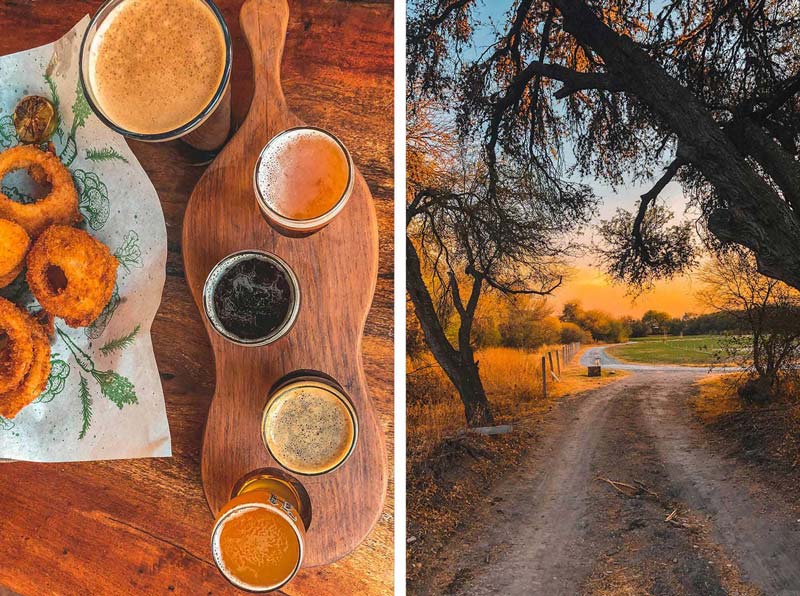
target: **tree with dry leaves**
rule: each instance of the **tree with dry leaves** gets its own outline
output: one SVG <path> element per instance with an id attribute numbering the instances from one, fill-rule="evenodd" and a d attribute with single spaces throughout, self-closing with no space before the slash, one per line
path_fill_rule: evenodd
<path id="1" fill-rule="evenodd" d="M 613 250 L 606 254 L 608 271 L 617 279 L 640 287 L 685 271 L 696 264 L 696 248 L 686 226 L 673 224 L 658 196 L 672 179 L 680 181 L 689 200 L 699 208 L 701 227 L 711 245 L 737 244 L 753 252 L 759 272 L 800 289 L 800 82 L 800 2 L 780 0 L 668 0 L 655 6 L 648 0 L 510 0 L 503 18 L 493 22 L 496 33 L 487 48 L 475 48 L 475 31 L 488 26 L 481 19 L 481 0 L 419 0 L 412 3 L 408 29 L 408 98 L 412 105 L 422 98 L 435 98 L 450 105 L 462 137 L 475 139 L 481 144 L 490 194 L 498 192 L 502 163 L 526 163 L 557 184 L 562 174 L 564 152 L 574 153 L 576 173 L 613 184 L 653 180 L 653 186 L 631 210 L 620 212 L 602 231 Z"/>
<path id="2" fill-rule="evenodd" d="M 741 396 L 753 401 L 764 401 L 780 393 L 781 384 L 789 377 L 794 377 L 800 364 L 800 292 L 777 280 L 759 274 L 753 257 L 742 249 L 730 249 L 720 253 L 703 268 L 700 277 L 703 287 L 697 294 L 699 300 L 714 311 L 724 313 L 734 321 L 743 333 L 729 336 L 723 344 L 724 356 L 742 366 L 751 376 L 739 390 Z"/>
<path id="3" fill-rule="evenodd" d="M 508 295 L 545 295 L 561 284 L 560 263 L 569 246 L 564 240 L 567 233 L 586 221 L 594 203 L 593 195 L 580 185 L 564 184 L 555 187 L 537 171 L 524 164 L 505 163 L 496 165 L 493 192 L 489 192 L 489 169 L 480 157 L 449 139 L 441 120 L 445 114 L 417 106 L 409 118 L 407 195 L 407 289 L 427 345 L 457 391 L 463 404 L 467 423 L 472 426 L 492 424 L 493 417 L 476 361 L 473 330 L 480 298 L 487 291 Z M 455 340 L 448 338 L 447 328 L 453 321 L 456 327 Z"/>

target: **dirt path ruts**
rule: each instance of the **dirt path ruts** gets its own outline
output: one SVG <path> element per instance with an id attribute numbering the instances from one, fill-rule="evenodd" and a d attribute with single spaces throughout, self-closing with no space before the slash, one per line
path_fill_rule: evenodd
<path id="1" fill-rule="evenodd" d="M 746 471 L 705 448 L 701 429 L 692 420 L 685 401 L 700 370 L 638 373 L 578 398 L 564 400 L 541 426 L 542 441 L 530 452 L 530 465 L 511 475 L 486 496 L 486 509 L 436 566 L 442 570 L 425 593 L 535 595 L 621 593 L 682 594 L 800 594 L 800 513 L 766 490 Z M 627 482 L 640 481 L 659 497 L 626 498 L 596 479 L 599 475 Z M 666 508 L 678 507 L 687 524 L 681 528 L 664 522 Z M 610 592 L 597 587 L 611 585 Z"/>
<path id="2" fill-rule="evenodd" d="M 731 459 L 717 456 L 704 443 L 701 430 L 683 405 L 684 391 L 655 374 L 652 384 L 654 390 L 644 406 L 645 419 L 657 441 L 657 446 L 668 467 L 675 493 L 691 507 L 704 511 L 711 517 L 714 537 L 737 557 L 744 576 L 768 594 L 784 596 L 800 594 L 800 509 L 793 507 L 753 478 L 751 471 Z"/>

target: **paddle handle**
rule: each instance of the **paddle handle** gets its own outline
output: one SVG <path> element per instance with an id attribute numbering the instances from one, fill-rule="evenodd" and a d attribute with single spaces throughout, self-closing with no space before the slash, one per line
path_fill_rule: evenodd
<path id="1" fill-rule="evenodd" d="M 254 79 L 254 88 L 253 105 L 260 103 L 266 105 L 267 127 L 271 130 L 280 130 L 285 128 L 285 115 L 288 111 L 280 80 L 280 71 L 289 17 L 289 8 L 286 0 L 247 0 L 242 6 L 240 13 L 240 24 L 250 51 L 252 59 Z"/>

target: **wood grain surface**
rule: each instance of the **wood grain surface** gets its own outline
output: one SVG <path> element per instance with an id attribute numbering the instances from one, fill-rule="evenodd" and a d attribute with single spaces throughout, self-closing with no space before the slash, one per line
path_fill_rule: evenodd
<path id="1" fill-rule="evenodd" d="M 204 282 L 215 265 L 228 255 L 244 250 L 263 250 L 284 259 L 298 278 L 301 305 L 297 320 L 285 336 L 264 347 L 239 346 L 218 334 L 204 316 L 215 357 L 216 385 L 205 428 L 201 466 L 205 494 L 215 515 L 230 500 L 232 488 L 243 477 L 256 469 L 281 467 L 265 449 L 261 432 L 262 413 L 270 390 L 288 375 L 300 371 L 318 371 L 336 380 L 351 400 L 358 418 L 358 440 L 348 460 L 335 471 L 322 475 L 297 477 L 310 497 L 313 514 L 312 525 L 306 530 L 304 568 L 335 562 L 351 552 L 365 538 L 380 516 L 385 494 L 387 478 L 385 440 L 367 389 L 361 361 L 361 337 L 376 283 L 378 266 L 378 232 L 372 196 L 361 174 L 356 170 L 353 192 L 342 212 L 325 228 L 304 238 L 288 237 L 274 230 L 260 214 L 253 187 L 253 175 L 261 149 L 269 139 L 288 128 L 302 125 L 286 103 L 280 81 L 280 67 L 289 12 L 286 0 L 245 0 L 239 19 L 250 49 L 254 73 L 258 73 L 249 112 L 237 132 L 202 177 L 192 193 L 184 219 L 183 254 L 187 281 L 198 308 L 202 310 Z"/>
<path id="2" fill-rule="evenodd" d="M 173 458 L 72 464 L 5 464 L 0 470 L 0 501 L 4 510 L 0 543 L 0 585 L 6 593 L 23 595 L 168 594 L 201 595 L 238 593 L 217 573 L 210 556 L 208 539 L 212 521 L 199 479 L 203 425 L 214 388 L 213 356 L 205 329 L 186 284 L 181 255 L 182 220 L 189 196 L 204 170 L 199 156 L 178 142 L 158 145 L 130 144 L 158 190 L 167 223 L 169 249 L 167 280 L 160 309 L 153 326 L 153 340 L 165 393 L 174 451 Z M 281 76 L 288 103 L 303 121 L 336 131 L 350 149 L 375 198 L 380 233 L 378 282 L 364 337 L 363 354 L 369 392 L 376 406 L 390 446 L 392 437 L 392 190 L 392 51 L 392 3 L 325 0 L 290 1 L 290 18 Z M 355 552 L 333 565 L 302 571 L 284 592 L 301 595 L 389 594 L 392 590 L 392 499 L 388 498 L 377 526 Z M 10 0 L 0 3 L 0 53 L 5 54 L 51 42 L 100 5 L 99 1 Z M 240 1 L 218 1 L 234 38 L 233 109 L 235 122 L 241 122 L 248 109 L 253 88 L 250 57 L 238 24 Z"/>

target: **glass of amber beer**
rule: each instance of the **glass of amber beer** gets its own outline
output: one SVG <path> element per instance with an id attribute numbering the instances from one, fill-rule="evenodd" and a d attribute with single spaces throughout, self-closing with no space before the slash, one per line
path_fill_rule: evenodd
<path id="1" fill-rule="evenodd" d="M 198 149 L 215 150 L 225 143 L 230 131 L 230 107 L 231 39 L 223 17 L 211 0 L 107 0 L 93 17 L 84 35 L 80 52 L 80 79 L 88 102 L 95 113 L 108 127 L 125 136 L 136 140 L 156 142 L 181 138 Z"/>
<path id="2" fill-rule="evenodd" d="M 310 520 L 310 504 L 300 485 L 278 472 L 267 469 L 253 472 L 239 481 L 234 489 L 232 499 L 219 511 L 212 534 L 212 550 L 215 563 L 223 575 L 236 587 L 253 592 L 268 592 L 279 589 L 290 581 L 300 568 L 303 558 L 306 528 Z"/>
<path id="3" fill-rule="evenodd" d="M 254 188 L 258 204 L 266 220 L 278 231 L 290 236 L 304 236 L 319 230 L 329 224 L 344 208 L 353 191 L 355 170 L 349 151 L 335 135 L 322 129 L 313 127 L 297 127 L 283 131 L 271 139 L 262 151 L 256 163 L 254 174 Z"/>
<path id="4" fill-rule="evenodd" d="M 294 473 L 311 476 L 329 473 L 343 465 L 355 448 L 358 434 L 358 419 L 354 408 L 341 387 L 332 380 L 314 375 L 293 376 L 278 385 L 271 393 L 263 412 L 262 423 L 262 439 L 270 454 L 281 466 Z"/>

